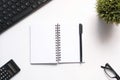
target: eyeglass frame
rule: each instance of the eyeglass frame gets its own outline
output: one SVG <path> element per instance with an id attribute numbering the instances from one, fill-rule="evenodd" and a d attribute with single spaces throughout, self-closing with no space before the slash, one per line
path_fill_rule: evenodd
<path id="1" fill-rule="evenodd" d="M 111 66 L 107 63 L 106 62 L 105 66 L 101 66 L 101 68 L 103 68 L 105 73 L 111 78 L 117 78 L 115 79 L 120 80 L 120 77 Z M 110 70 L 114 75 L 115 73 L 115 77 L 111 77 L 106 71 L 106 69 Z"/>

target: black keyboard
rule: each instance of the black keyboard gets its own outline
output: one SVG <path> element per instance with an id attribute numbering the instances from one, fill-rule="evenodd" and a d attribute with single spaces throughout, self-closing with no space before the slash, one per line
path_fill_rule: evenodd
<path id="1" fill-rule="evenodd" d="M 7 30 L 8 29 L 13 25 L 28 15 L 44 5 L 50 1 L 52 0 L 0 0 L 0 34 Z"/>

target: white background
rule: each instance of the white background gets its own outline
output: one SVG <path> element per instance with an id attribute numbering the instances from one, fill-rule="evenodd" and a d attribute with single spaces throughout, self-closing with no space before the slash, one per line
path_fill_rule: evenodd
<path id="1" fill-rule="evenodd" d="M 0 66 L 1 66 L 11 59 L 15 59 L 13 60 L 18 64 L 22 71 L 11 80 L 108 80 L 100 66 L 103 65 L 108 62 L 116 71 L 119 75 L 120 73 L 120 61 L 119 63 L 120 57 L 120 29 L 119 25 L 107 25 L 99 19 L 98 19 L 96 11 L 96 0 L 53 0 L 48 4 L 17 24 L 13 27 L 1 35 L 0 36 Z M 81 23 L 84 25 L 83 29 L 83 52 L 84 58 L 83 56 L 85 63 L 83 64 L 73 64 L 53 65 L 31 65 L 30 62 L 30 40 L 29 27 L 35 27 L 29 25 L 34 24 L 43 23 L 41 22 L 48 23 L 48 21 L 56 21 L 56 23 L 61 23 L 61 22 L 73 24 L 77 24 Z"/>

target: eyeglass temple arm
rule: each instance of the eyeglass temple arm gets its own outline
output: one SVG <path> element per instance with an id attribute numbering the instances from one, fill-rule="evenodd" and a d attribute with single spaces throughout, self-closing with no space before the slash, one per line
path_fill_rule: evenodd
<path id="1" fill-rule="evenodd" d="M 109 68 L 102 66 L 100 67 L 104 69 L 109 69 Z"/>

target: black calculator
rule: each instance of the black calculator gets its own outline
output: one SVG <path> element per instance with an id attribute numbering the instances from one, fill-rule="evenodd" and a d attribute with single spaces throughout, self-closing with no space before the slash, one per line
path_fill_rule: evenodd
<path id="1" fill-rule="evenodd" d="M 4 65 L 0 68 L 0 80 L 9 80 L 14 76 L 20 71 L 20 69 L 15 62 L 11 59 L 11 60 Z"/>

